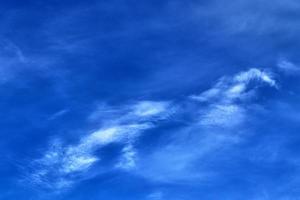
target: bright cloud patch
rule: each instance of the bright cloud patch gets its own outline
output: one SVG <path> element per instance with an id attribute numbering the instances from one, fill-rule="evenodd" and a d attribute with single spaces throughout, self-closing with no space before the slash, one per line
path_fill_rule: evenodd
<path id="1" fill-rule="evenodd" d="M 276 86 L 276 82 L 273 79 L 271 74 L 255 68 L 253 68 L 249 70 L 248 71 L 239 73 L 239 74 L 234 77 L 234 81 L 238 82 L 239 83 L 244 83 L 246 84 L 250 82 L 251 81 L 257 80 L 263 82 L 264 82 L 270 85 L 271 86 Z"/>
<path id="2" fill-rule="evenodd" d="M 169 108 L 169 103 L 167 102 L 160 102 L 146 101 L 142 101 L 133 106 L 133 114 L 140 117 L 149 117 L 158 116 L 162 114 L 165 114 L 167 109 Z"/>
<path id="3" fill-rule="evenodd" d="M 152 153 L 140 156 L 141 162 L 141 166 L 137 169 L 137 173 L 154 181 L 169 183 L 173 183 L 193 181 L 197 180 L 202 181 L 215 176 L 215 172 L 211 170 L 209 166 L 212 157 L 216 158 L 213 162 L 218 162 L 217 156 L 226 157 L 226 151 L 242 140 L 242 136 L 243 128 L 247 119 L 251 117 L 249 109 L 252 105 L 252 98 L 258 95 L 257 91 L 259 87 L 272 87 L 276 88 L 276 81 L 272 78 L 271 74 L 257 69 L 249 69 L 251 70 L 239 73 L 231 77 L 223 77 L 211 88 L 198 95 L 191 96 L 184 104 L 188 104 L 194 102 L 193 109 L 188 111 L 187 115 L 191 115 L 195 121 L 191 121 L 185 126 L 176 131 L 171 133 L 168 145 L 155 149 Z M 196 100 L 190 102 L 189 99 Z"/>
<path id="4" fill-rule="evenodd" d="M 129 113 L 120 116 L 109 122 L 107 127 L 101 128 L 81 138 L 77 144 L 64 146 L 60 143 L 53 143 L 49 151 L 45 153 L 44 157 L 33 162 L 34 165 L 38 166 L 36 171 L 31 175 L 33 183 L 43 183 L 44 186 L 56 188 L 68 186 L 72 183 L 72 179 L 68 178 L 70 175 L 84 173 L 97 162 L 101 161 L 101 157 L 95 154 L 96 151 L 110 144 L 117 143 L 125 145 L 121 154 L 120 162 L 115 166 L 120 169 L 129 169 L 134 168 L 135 164 L 136 153 L 133 146 L 134 142 L 142 132 L 153 127 L 151 123 L 151 118 L 158 116 L 165 116 L 169 105 L 169 103 L 161 102 L 144 101 L 130 107 L 133 108 L 127 112 Z M 61 180 L 70 184 L 61 184 Z M 51 176 L 51 182 L 49 179 Z"/>
<path id="5" fill-rule="evenodd" d="M 272 74 L 263 71 L 255 68 L 249 70 L 244 72 L 241 72 L 232 77 L 224 77 L 219 80 L 215 86 L 205 91 L 199 95 L 194 95 L 190 97 L 197 101 L 202 102 L 206 102 L 210 103 L 209 107 L 202 112 L 203 113 L 202 118 L 200 123 L 204 125 L 210 125 L 225 126 L 229 127 L 238 125 L 243 122 L 246 117 L 246 111 L 243 104 L 247 100 L 251 99 L 256 93 L 257 88 L 263 84 L 267 86 L 273 87 L 277 87 L 276 81 L 272 78 Z"/>
<path id="6" fill-rule="evenodd" d="M 135 168 L 136 164 L 136 161 L 137 153 L 132 144 L 128 144 L 130 145 L 127 145 L 123 148 L 121 158 L 119 162 L 116 166 L 118 168 L 128 170 Z"/>
<path id="7" fill-rule="evenodd" d="M 96 154 L 96 152 L 111 144 L 119 144 L 123 146 L 122 150 L 119 153 L 119 157 L 111 169 L 133 171 L 146 177 L 151 176 L 158 180 L 163 181 L 168 180 L 193 179 L 204 175 L 200 173 L 194 174 L 188 171 L 191 166 L 191 163 L 204 158 L 211 152 L 227 144 L 235 143 L 238 139 L 230 132 L 242 124 L 248 116 L 247 110 L 251 103 L 249 102 L 256 93 L 258 86 L 276 87 L 276 83 L 271 74 L 258 69 L 251 69 L 247 71 L 239 73 L 232 77 L 224 77 L 219 80 L 216 85 L 198 95 L 192 96 L 177 105 L 164 101 L 140 101 L 133 105 L 128 105 L 118 108 L 102 107 L 101 111 L 97 110 L 97 114 L 92 116 L 94 121 L 101 116 L 100 113 L 105 113 L 105 109 L 108 109 L 110 113 L 114 113 L 108 119 L 100 128 L 80 138 L 77 144 L 67 145 L 63 145 L 59 143 L 54 143 L 44 157 L 33 162 L 39 167 L 31 176 L 34 183 L 42 183 L 53 188 L 64 187 L 71 185 L 74 178 L 89 171 L 97 163 L 101 164 L 101 154 Z M 155 127 L 161 122 L 166 119 L 175 112 L 175 108 L 192 103 L 196 103 L 196 109 L 192 110 L 184 115 L 196 116 L 197 120 L 175 132 L 170 146 L 159 149 L 148 155 L 143 155 L 139 157 L 138 151 L 135 147 L 135 143 L 144 131 Z M 193 140 L 187 140 L 187 135 L 191 138 Z M 221 127 L 222 132 L 216 128 Z M 197 101 L 190 101 L 191 98 Z M 186 112 L 181 108 L 181 112 Z M 170 120 L 174 120 L 174 116 Z"/>
<path id="8" fill-rule="evenodd" d="M 292 62 L 288 60 L 284 59 L 280 59 L 277 64 L 277 66 L 279 69 L 280 70 L 288 74 L 298 73 L 297 74 L 300 72 L 300 68 L 297 66 Z"/>
<path id="9" fill-rule="evenodd" d="M 239 99 L 246 97 L 247 99 L 247 94 L 250 94 L 251 92 L 255 92 L 255 87 L 249 83 L 254 83 L 257 87 L 260 83 L 264 83 L 272 87 L 276 87 L 276 81 L 272 78 L 272 74 L 263 71 L 255 68 L 254 68 L 247 71 L 239 73 L 232 77 L 224 77 L 219 80 L 215 86 L 205 91 L 199 95 L 192 95 L 191 97 L 192 99 L 204 102 L 209 101 L 229 102 L 234 100 Z"/>

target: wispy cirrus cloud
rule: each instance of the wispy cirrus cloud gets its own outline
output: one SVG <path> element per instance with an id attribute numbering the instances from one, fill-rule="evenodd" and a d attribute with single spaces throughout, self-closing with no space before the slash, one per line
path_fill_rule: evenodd
<path id="1" fill-rule="evenodd" d="M 69 145 L 64 145 L 59 141 L 54 141 L 51 145 L 49 150 L 44 154 L 42 158 L 32 161 L 33 173 L 26 178 L 32 183 L 47 187 L 53 189 L 61 189 L 72 185 L 73 181 L 73 178 L 85 172 L 96 163 L 101 161 L 101 157 L 94 152 L 110 144 L 123 144 L 124 147 L 121 153 L 120 162 L 116 164 L 116 168 L 121 169 L 127 169 L 135 167 L 135 158 L 136 152 L 134 148 L 134 141 L 139 137 L 141 133 L 155 126 L 152 122 L 158 119 L 163 119 L 167 114 L 168 108 L 172 105 L 168 102 L 141 101 L 122 109 L 117 118 L 111 119 L 100 128 L 97 130 L 88 134 L 80 139 L 77 144 Z M 124 115 L 124 110 L 128 111 Z"/>
<path id="2" fill-rule="evenodd" d="M 240 141 L 239 129 L 243 126 L 245 119 L 249 118 L 249 108 L 253 97 L 257 95 L 258 88 L 268 86 L 276 89 L 278 85 L 273 77 L 273 73 L 254 68 L 229 77 L 223 77 L 209 89 L 197 95 L 192 95 L 176 105 L 167 101 L 141 101 L 128 105 L 116 107 L 111 107 L 103 104 L 88 118 L 94 122 L 101 121 L 101 127 L 80 138 L 76 144 L 63 145 L 59 142 L 54 142 L 50 148 L 42 157 L 33 162 L 34 171 L 29 178 L 35 184 L 40 184 L 52 188 L 65 188 L 72 185 L 77 178 L 84 174 L 97 164 L 101 164 L 101 154 L 95 153 L 111 144 L 122 144 L 122 150 L 110 170 L 127 170 L 156 181 L 168 182 L 201 179 L 211 176 L 210 172 L 207 168 L 211 156 L 224 151 Z M 142 133 L 159 125 L 161 121 L 169 118 L 182 104 L 193 104 L 195 109 L 187 111 L 186 115 L 193 116 L 193 120 L 183 127 L 178 128 L 173 134 L 165 135 L 169 142 L 166 146 L 161 146 L 155 149 L 147 155 L 138 153 L 135 143 L 140 137 Z M 202 167 L 195 167 L 195 163 L 207 161 Z M 186 112 L 182 107 L 179 112 Z M 174 116 L 169 119 L 173 120 Z"/>
<path id="3" fill-rule="evenodd" d="M 249 70 L 241 72 L 231 77 L 222 77 L 214 86 L 198 95 L 194 95 L 190 96 L 186 103 L 195 103 L 193 111 L 193 120 L 186 126 L 178 129 L 175 134 L 173 133 L 169 143 L 165 146 L 154 150 L 151 154 L 143 155 L 140 168 L 138 168 L 137 173 L 150 179 L 158 182 L 181 183 L 197 180 L 206 180 L 216 176 L 216 172 L 210 169 L 210 165 L 215 162 L 218 162 L 218 158 L 212 159 L 212 157 L 226 157 L 226 152 L 230 150 L 235 144 L 239 143 L 243 140 L 242 136 L 245 121 L 251 117 L 250 113 L 253 97 L 258 95 L 257 90 L 261 87 L 266 87 L 277 88 L 277 84 L 271 73 L 254 68 Z"/>
<path id="4" fill-rule="evenodd" d="M 277 64 L 278 69 L 290 75 L 295 75 L 299 74 L 300 70 L 300 68 L 294 63 L 286 59 L 283 58 L 279 59 L 279 60 Z"/>
<path id="5" fill-rule="evenodd" d="M 128 170 L 134 169 L 136 166 L 137 153 L 135 149 L 134 148 L 132 143 L 128 143 L 122 150 L 122 155 L 119 161 L 116 165 L 116 167 L 121 169 Z"/>
<path id="6" fill-rule="evenodd" d="M 240 99 L 247 98 L 252 91 L 256 88 L 250 85 L 251 83 L 255 83 L 255 86 L 260 86 L 261 83 L 266 84 L 272 87 L 277 87 L 276 81 L 274 79 L 272 73 L 263 71 L 257 68 L 253 68 L 245 72 L 241 72 L 232 77 L 223 77 L 211 88 L 203 92 L 199 95 L 192 95 L 191 98 L 198 101 L 203 102 L 210 102 L 214 101 L 221 102 L 231 102 Z"/>
<path id="7" fill-rule="evenodd" d="M 219 80 L 213 87 L 203 92 L 199 95 L 192 95 L 191 99 L 204 103 L 208 103 L 208 108 L 204 109 L 200 123 L 204 125 L 221 125 L 229 127 L 230 126 L 235 126 L 243 122 L 246 117 L 245 103 L 250 99 L 256 95 L 256 91 L 258 87 L 268 86 L 276 88 L 278 87 L 276 82 L 273 77 L 272 73 L 263 71 L 257 68 L 253 68 L 245 72 L 241 72 L 232 77 L 224 77 Z"/>

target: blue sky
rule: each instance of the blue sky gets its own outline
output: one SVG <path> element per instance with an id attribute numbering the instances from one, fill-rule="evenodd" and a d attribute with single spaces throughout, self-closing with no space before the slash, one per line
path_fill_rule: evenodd
<path id="1" fill-rule="evenodd" d="M 239 0 L 161 1 L 105 0 L 95 1 L 58 0 L 40 1 L 13 1 L 1 2 L 0 29 L 0 105 L 1 113 L 0 130 L 1 134 L 0 147 L 0 199 L 49 200 L 200 200 L 298 200 L 300 195 L 300 103 L 300 55 L 300 3 L 296 0 L 274 1 L 252 0 L 245 1 Z"/>

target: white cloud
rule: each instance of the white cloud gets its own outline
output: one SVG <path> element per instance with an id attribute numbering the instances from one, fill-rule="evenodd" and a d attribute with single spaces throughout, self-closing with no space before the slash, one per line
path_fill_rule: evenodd
<path id="1" fill-rule="evenodd" d="M 259 86 L 263 83 L 268 86 L 277 88 L 277 82 L 273 79 L 272 74 L 255 68 L 252 68 L 247 71 L 241 72 L 231 77 L 223 77 L 211 88 L 203 92 L 199 95 L 190 96 L 191 98 L 197 101 L 201 102 L 205 102 L 210 103 L 208 107 L 202 111 L 202 118 L 199 123 L 203 125 L 214 126 L 212 125 L 228 127 L 236 126 L 242 123 L 246 117 L 246 111 L 243 104 L 246 100 L 251 99 L 255 94 L 258 86 Z"/>
<path id="2" fill-rule="evenodd" d="M 186 126 L 181 128 L 168 136 L 168 142 L 166 146 L 158 147 L 151 152 L 140 156 L 139 168 L 137 170 L 138 174 L 154 181 L 161 182 L 182 183 L 196 180 L 201 181 L 211 180 L 217 176 L 217 172 L 211 169 L 211 165 L 226 157 L 227 152 L 236 144 L 243 140 L 242 136 L 246 131 L 243 126 L 246 120 L 250 119 L 249 109 L 255 109 L 251 101 L 253 96 L 258 95 L 257 91 L 259 87 L 266 86 L 276 88 L 278 83 L 272 78 L 271 74 L 257 69 L 249 69 L 251 70 L 239 73 L 231 77 L 223 77 L 211 88 L 198 95 L 190 96 L 196 103 L 191 106 L 192 110 L 187 111 L 195 121 L 190 121 Z M 184 102 L 187 104 L 193 102 Z"/>
<path id="3" fill-rule="evenodd" d="M 218 86 L 214 88 L 212 88 L 202 93 L 200 94 L 202 95 L 191 95 L 190 98 L 198 101 L 205 102 L 213 99 L 217 97 L 222 93 L 222 89 L 221 86 L 216 85 Z"/>
<path id="4" fill-rule="evenodd" d="M 62 179 L 68 180 L 67 176 L 74 173 L 82 173 L 86 171 L 96 163 L 102 159 L 94 154 L 95 151 L 107 145 L 114 143 L 124 143 L 132 141 L 142 131 L 147 129 L 152 126 L 145 124 L 131 124 L 129 125 L 123 125 L 101 129 L 92 133 L 89 135 L 81 139 L 77 145 L 63 146 L 59 143 L 52 144 L 52 148 L 45 154 L 43 158 L 42 158 L 34 162 L 42 168 L 33 173 L 35 181 L 40 182 L 48 177 L 55 176 L 60 177 L 52 181 L 52 186 L 57 188 L 60 183 Z M 130 167 L 134 165 L 134 159 L 133 161 L 134 151 L 128 146 L 126 150 L 126 147 L 123 152 L 126 160 L 122 161 L 122 167 L 120 164 L 120 168 Z"/>
<path id="5" fill-rule="evenodd" d="M 278 69 L 288 74 L 291 74 L 292 75 L 296 73 L 297 75 L 300 71 L 300 68 L 297 66 L 292 62 L 286 59 L 280 59 L 277 64 Z"/>
<path id="6" fill-rule="evenodd" d="M 196 110 L 192 110 L 188 115 L 193 115 L 197 113 L 196 118 L 196 122 L 192 122 L 174 135 L 178 140 L 168 147 L 164 147 L 149 155 L 138 156 L 135 146 L 135 141 L 140 137 L 141 133 L 156 126 L 160 121 L 169 117 L 175 110 L 174 105 L 169 102 L 163 101 L 140 101 L 135 104 L 112 108 L 107 106 L 101 107 L 101 113 L 97 109 L 97 114 L 92 116 L 95 121 L 107 109 L 112 113 L 104 123 L 100 123 L 102 127 L 80 138 L 77 144 L 67 145 L 63 145 L 59 143 L 54 143 L 48 152 L 40 159 L 33 162 L 39 166 L 32 176 L 32 180 L 38 183 L 44 183 L 56 188 L 65 186 L 72 185 L 73 177 L 86 172 L 97 163 L 101 164 L 101 155 L 96 155 L 95 152 L 99 152 L 103 147 L 115 143 L 123 145 L 123 149 L 120 153 L 120 158 L 113 168 L 121 170 L 133 170 L 140 174 L 148 176 L 155 176 L 155 180 L 184 180 L 192 178 L 203 178 L 208 174 L 196 173 L 190 170 L 191 164 L 200 158 L 204 158 L 209 152 L 238 141 L 237 136 L 232 133 L 233 128 L 240 127 L 248 116 L 247 111 L 251 97 L 256 94 L 257 86 L 264 86 L 277 87 L 276 81 L 272 78 L 271 74 L 258 69 L 251 69 L 231 77 L 223 77 L 211 88 L 192 98 L 197 102 Z M 192 137 L 192 141 L 186 140 Z"/>
<path id="7" fill-rule="evenodd" d="M 101 161 L 101 157 L 95 154 L 96 151 L 110 144 L 115 143 L 124 144 L 120 161 L 116 167 L 119 169 L 127 170 L 135 167 L 136 153 L 133 146 L 134 142 L 140 135 L 144 131 L 153 127 L 154 125 L 150 122 L 157 117 L 165 116 L 168 111 L 166 108 L 171 104 L 165 102 L 143 101 L 131 106 L 125 106 L 128 108 L 122 108 L 120 113 L 123 116 L 117 116 L 104 126 L 97 130 L 81 138 L 77 144 L 69 145 L 64 145 L 60 142 L 55 141 L 50 148 L 41 159 L 36 160 L 32 163 L 39 167 L 31 174 L 32 182 L 39 183 L 56 188 L 69 185 L 72 183 L 72 179 L 66 178 L 70 175 L 83 173 L 90 169 L 94 164 Z M 49 177 L 56 177 L 51 179 L 51 184 L 49 181 Z M 70 184 L 61 184 L 63 181 Z M 128 113 L 123 113 L 125 109 Z"/>
<path id="8" fill-rule="evenodd" d="M 243 107 L 237 105 L 231 104 L 221 104 L 219 105 L 212 105 L 202 117 L 200 124 L 206 126 L 217 126 L 230 127 L 234 127 L 240 124 L 244 121 L 245 115 L 245 111 Z"/>
<path id="9" fill-rule="evenodd" d="M 79 154 L 73 152 L 69 152 L 71 153 L 64 156 L 66 156 L 63 160 L 62 168 L 61 171 L 66 174 L 70 173 L 83 171 L 88 169 L 90 167 L 97 161 L 99 160 L 98 158 L 89 154 L 84 154 L 79 153 Z"/>
<path id="10" fill-rule="evenodd" d="M 162 102 L 146 101 L 142 101 L 140 102 L 139 102 L 133 106 L 133 114 L 139 117 L 150 117 L 161 116 L 162 114 L 164 115 L 169 107 L 170 107 L 170 103 L 168 102 Z"/>
<path id="11" fill-rule="evenodd" d="M 224 77 L 219 80 L 213 87 L 203 92 L 199 95 L 191 95 L 191 99 L 202 102 L 210 102 L 208 103 L 216 102 L 229 103 L 239 99 L 243 99 L 248 98 L 255 92 L 256 88 L 251 85 L 252 82 L 257 82 L 256 86 L 261 84 L 259 83 L 264 83 L 272 87 L 277 87 L 276 81 L 273 79 L 272 74 L 263 71 L 255 68 L 253 68 L 247 71 L 239 73 L 232 77 Z"/>
<path id="12" fill-rule="evenodd" d="M 121 158 L 117 164 L 116 167 L 121 169 L 130 170 L 136 167 L 136 165 L 137 153 L 132 144 L 129 144 L 124 147 L 122 151 L 122 155 Z"/>
<path id="13" fill-rule="evenodd" d="M 255 80 L 264 82 L 270 85 L 271 86 L 275 87 L 276 85 L 276 81 L 273 79 L 271 74 L 255 68 L 253 68 L 249 70 L 248 71 L 239 73 L 239 74 L 234 77 L 234 81 L 238 83 L 246 83 L 246 84 L 250 82 Z"/>
<path id="14" fill-rule="evenodd" d="M 98 130 L 83 138 L 79 147 L 85 149 L 93 149 L 94 147 L 101 146 L 115 142 L 124 142 L 134 138 L 138 136 L 139 133 L 143 130 L 149 129 L 152 125 L 149 123 L 142 123 L 138 124 L 120 125 L 118 125 Z"/>
<path id="15" fill-rule="evenodd" d="M 102 121 L 105 124 L 134 123 L 138 121 L 149 120 L 162 120 L 167 118 L 175 112 L 176 110 L 174 106 L 171 102 L 167 101 L 138 101 L 136 103 L 124 106 L 118 107 L 112 107 L 102 103 L 97 108 L 89 117 L 89 120 L 96 122 Z"/>

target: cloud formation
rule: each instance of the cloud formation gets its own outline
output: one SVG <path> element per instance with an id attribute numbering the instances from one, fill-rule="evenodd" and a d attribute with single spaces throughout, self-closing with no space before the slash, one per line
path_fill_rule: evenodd
<path id="1" fill-rule="evenodd" d="M 85 172 L 97 162 L 101 161 L 101 156 L 95 154 L 96 151 L 108 145 L 116 143 L 124 145 L 121 155 L 120 162 L 115 166 L 120 169 L 127 169 L 135 167 L 135 157 L 136 153 L 133 146 L 135 141 L 143 131 L 154 127 L 153 120 L 155 119 L 164 118 L 170 103 L 164 102 L 142 101 L 130 106 L 127 114 L 120 116 L 99 129 L 81 138 L 77 144 L 69 145 L 64 145 L 60 142 L 56 141 L 52 144 L 50 148 L 41 159 L 36 159 L 32 165 L 36 167 L 32 175 L 28 177 L 32 183 L 42 185 L 51 188 L 64 188 L 73 184 L 73 182 L 71 177 Z"/>
<path id="2" fill-rule="evenodd" d="M 227 103 L 225 102 L 231 102 L 239 99 L 248 98 L 250 93 L 255 90 L 254 86 L 258 86 L 262 83 L 266 84 L 272 87 L 277 87 L 276 81 L 273 78 L 272 74 L 261 70 L 256 68 L 252 68 L 247 71 L 239 73 L 232 77 L 223 77 L 211 88 L 203 92 L 199 95 L 192 95 L 191 98 L 198 101 L 202 102 L 215 101 Z M 252 82 L 256 85 L 251 85 Z"/>
<path id="3" fill-rule="evenodd" d="M 193 95 L 188 98 L 187 103 L 191 100 L 196 104 L 191 112 L 195 112 L 192 116 L 195 120 L 190 123 L 186 126 L 182 127 L 172 134 L 170 141 L 167 145 L 154 150 L 151 154 L 144 155 L 137 173 L 154 181 L 171 183 L 186 182 L 197 180 L 206 180 L 215 176 L 215 172 L 210 169 L 211 163 L 218 162 L 218 158 L 212 159 L 212 157 L 225 156 L 226 152 L 233 146 L 242 140 L 242 134 L 245 121 L 251 117 L 249 109 L 251 109 L 253 97 L 257 95 L 258 88 L 266 86 L 268 87 L 277 88 L 277 84 L 271 73 L 254 68 L 247 70 L 230 77 L 222 77 L 214 86 L 198 95 Z"/>
<path id="4" fill-rule="evenodd" d="M 257 93 L 258 88 L 266 86 L 277 88 L 277 84 L 271 73 L 255 68 L 247 70 L 230 77 L 222 77 L 214 86 L 198 95 L 192 95 L 176 105 L 167 101 L 140 101 L 133 104 L 117 107 L 102 106 L 93 113 L 90 118 L 94 121 L 102 121 L 100 128 L 80 138 L 76 144 L 64 145 L 60 142 L 54 142 L 42 158 L 38 159 L 33 162 L 36 167 L 30 178 L 33 183 L 40 184 L 52 188 L 65 188 L 72 185 L 78 176 L 83 175 L 98 163 L 101 165 L 101 154 L 95 153 L 111 144 L 121 144 L 122 148 L 119 157 L 110 170 L 124 170 L 133 172 L 156 181 L 170 182 L 184 180 L 201 179 L 207 177 L 209 173 L 204 164 L 201 172 L 201 167 L 194 168 L 194 163 L 206 159 L 216 152 L 239 141 L 239 134 L 235 133 L 249 116 L 247 111 L 251 105 L 251 100 Z M 171 135 L 165 135 L 170 142 L 168 145 L 157 148 L 147 155 L 139 155 L 135 143 L 140 137 L 142 133 L 157 126 L 165 119 L 174 120 L 174 117 L 168 118 L 175 113 L 177 108 L 181 107 L 192 103 L 196 109 L 187 111 L 181 108 L 178 117 L 185 112 L 195 119 L 183 127 L 179 128 Z M 111 113 L 106 116 L 102 113 Z"/>
<path id="5" fill-rule="evenodd" d="M 228 127 L 231 126 L 235 126 L 243 122 L 245 118 L 246 112 L 244 104 L 250 99 L 256 95 L 257 88 L 265 85 L 272 87 L 277 88 L 277 84 L 273 77 L 271 73 L 266 72 L 256 68 L 252 68 L 247 71 L 241 72 L 232 77 L 224 77 L 219 80 L 213 87 L 203 92 L 199 95 L 192 95 L 191 99 L 204 103 L 208 103 L 208 108 L 203 111 L 202 119 L 200 123 L 204 125 L 220 125 Z"/>
<path id="6" fill-rule="evenodd" d="M 290 75 L 292 75 L 296 73 L 297 74 L 299 74 L 300 70 L 300 68 L 297 66 L 292 62 L 286 59 L 283 59 L 283 58 L 278 61 L 277 66 L 279 69 L 280 70 Z"/>

